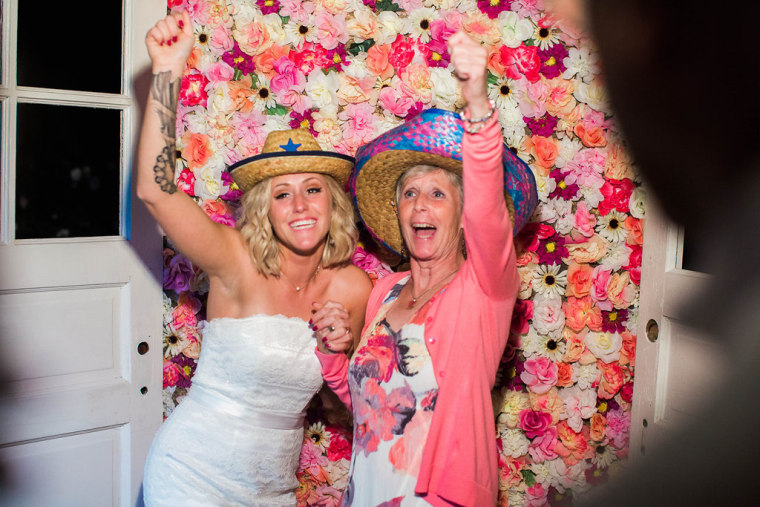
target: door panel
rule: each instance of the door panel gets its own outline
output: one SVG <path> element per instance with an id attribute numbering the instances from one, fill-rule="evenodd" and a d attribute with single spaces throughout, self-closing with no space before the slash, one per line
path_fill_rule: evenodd
<path id="1" fill-rule="evenodd" d="M 685 324 L 682 309 L 689 299 L 703 290 L 710 280 L 709 275 L 683 268 L 684 246 L 684 231 L 676 224 L 669 222 L 655 201 L 648 202 L 644 234 L 644 244 L 636 358 L 636 375 L 632 412 L 630 458 L 634 463 L 646 458 L 647 451 L 670 439 L 687 420 L 698 414 L 702 401 L 728 369 L 727 352 L 719 347 L 720 342 Z"/>

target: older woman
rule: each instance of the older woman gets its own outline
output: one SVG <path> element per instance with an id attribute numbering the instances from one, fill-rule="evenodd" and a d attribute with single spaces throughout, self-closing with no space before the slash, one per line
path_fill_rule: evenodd
<path id="1" fill-rule="evenodd" d="M 537 203 L 534 179 L 529 169 L 504 146 L 495 112 L 486 95 L 486 50 L 460 32 L 449 39 L 450 57 L 467 103 L 464 122 L 451 112 L 428 110 L 359 149 L 352 184 L 361 219 L 380 242 L 410 258 L 410 271 L 392 274 L 378 281 L 368 301 L 365 327 L 350 362 L 345 355 L 319 354 L 325 379 L 354 413 L 354 443 L 349 484 L 343 498 L 343 505 L 495 505 L 498 487 L 495 425 L 490 393 L 507 338 L 519 284 L 512 238 L 514 231 L 524 223 Z"/>
<path id="2" fill-rule="evenodd" d="M 160 429 L 150 449 L 144 473 L 144 498 L 147 505 L 295 505 L 296 473 L 303 435 L 303 411 L 323 381 L 315 353 L 316 337 L 332 339 L 337 347 L 349 344 L 362 327 L 366 300 L 372 285 L 366 273 L 348 263 L 357 239 L 352 206 L 342 189 L 353 165 L 351 157 L 322 151 L 312 135 L 304 129 L 271 132 L 260 154 L 241 161 L 231 168 L 231 176 L 245 193 L 242 199 L 243 215 L 236 229 L 214 222 L 183 192 L 174 185 L 175 119 L 180 79 L 194 39 L 190 17 L 185 12 L 162 19 L 147 33 L 146 42 L 153 64 L 153 82 L 141 136 L 137 172 L 137 193 L 176 247 L 208 275 L 210 284 L 202 350 L 191 391 Z"/>

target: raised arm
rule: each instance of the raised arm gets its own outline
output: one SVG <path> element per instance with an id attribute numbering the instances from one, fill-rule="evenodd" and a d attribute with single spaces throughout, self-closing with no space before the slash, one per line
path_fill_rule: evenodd
<path id="1" fill-rule="evenodd" d="M 156 23 L 146 36 L 145 42 L 152 61 L 152 80 L 141 131 L 137 160 L 137 195 L 181 252 L 210 275 L 219 274 L 230 265 L 229 250 L 237 239 L 235 230 L 212 221 L 191 198 L 177 188 L 174 182 L 176 161 L 176 115 L 181 78 L 194 41 L 191 20 L 187 12 L 170 15 Z"/>
<path id="2" fill-rule="evenodd" d="M 486 49 L 462 32 L 456 32 L 448 41 L 451 60 L 460 83 L 463 97 L 467 103 L 465 117 L 471 120 L 487 119 L 481 122 L 464 123 L 471 132 L 465 132 L 463 142 L 463 170 L 464 200 L 463 221 L 469 262 L 472 266 L 481 289 L 488 295 L 499 298 L 514 295 L 519 282 L 516 267 L 512 235 L 512 227 L 504 196 L 504 178 L 502 158 L 503 142 L 501 130 L 487 96 Z"/>

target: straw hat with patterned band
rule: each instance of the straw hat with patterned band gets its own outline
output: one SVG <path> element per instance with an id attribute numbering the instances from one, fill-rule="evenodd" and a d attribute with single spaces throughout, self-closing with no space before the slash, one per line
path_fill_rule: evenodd
<path id="1" fill-rule="evenodd" d="M 323 151 L 308 129 L 298 128 L 298 129 L 273 131 L 268 134 L 261 153 L 241 160 L 229 167 L 229 171 L 233 180 L 243 192 L 248 191 L 258 183 L 269 177 L 285 174 L 302 173 L 319 173 L 332 176 L 341 187 L 345 187 L 354 163 L 354 157 L 335 152 Z"/>
<path id="2" fill-rule="evenodd" d="M 356 153 L 356 164 L 349 183 L 352 199 L 359 215 L 368 230 L 377 241 L 402 257 L 403 242 L 395 210 L 395 190 L 397 181 L 405 170 L 418 165 L 432 165 L 462 175 L 462 141 L 464 133 L 464 123 L 458 113 L 429 108 L 359 148 Z M 504 144 L 503 153 L 504 180 L 506 201 L 513 224 L 513 235 L 517 233 L 528 220 L 538 202 L 535 179 L 529 167 Z"/>

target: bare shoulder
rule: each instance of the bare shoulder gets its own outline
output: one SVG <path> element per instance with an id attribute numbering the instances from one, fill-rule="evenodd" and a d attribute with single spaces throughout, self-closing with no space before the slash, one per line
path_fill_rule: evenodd
<path id="1" fill-rule="evenodd" d="M 353 302 L 358 301 L 366 302 L 373 287 L 372 281 L 365 271 L 355 265 L 349 264 L 349 265 L 336 269 L 331 286 L 331 292 L 336 296 L 340 295 L 342 299 Z"/>

